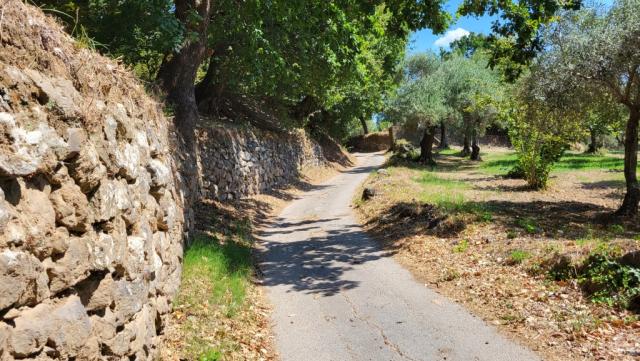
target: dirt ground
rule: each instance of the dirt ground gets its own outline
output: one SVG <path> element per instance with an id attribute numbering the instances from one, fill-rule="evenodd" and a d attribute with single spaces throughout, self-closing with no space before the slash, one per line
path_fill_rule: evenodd
<path id="1" fill-rule="evenodd" d="M 396 258 L 413 272 L 416 277 L 446 296 L 458 302 L 506 334 L 537 352 L 546 360 L 640 360 L 640 324 L 637 314 L 594 303 L 583 293 L 576 280 L 554 281 L 538 269 L 543 262 L 580 259 L 599 246 L 618 247 L 624 252 L 638 249 L 638 219 L 624 223 L 614 222 L 606 217 L 620 203 L 624 184 L 620 173 L 606 169 L 596 169 L 553 172 L 548 190 L 530 191 L 523 180 L 507 179 L 484 169 L 480 165 L 452 155 L 438 157 L 437 182 L 420 182 L 425 169 L 406 163 L 390 167 L 371 176 L 363 187 L 374 188 L 375 198 L 366 202 L 356 199 L 355 206 L 365 228 L 393 251 Z M 433 229 L 433 220 L 441 216 L 437 208 L 422 205 L 432 200 L 441 201 L 454 215 L 442 222 L 438 229 Z M 504 149 L 491 149 L 489 153 L 504 152 Z"/>

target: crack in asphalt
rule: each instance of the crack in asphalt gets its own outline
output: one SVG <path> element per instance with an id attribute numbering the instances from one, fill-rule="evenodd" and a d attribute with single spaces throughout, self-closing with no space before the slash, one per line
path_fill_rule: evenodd
<path id="1" fill-rule="evenodd" d="M 404 354 L 399 346 L 391 341 L 385 333 L 383 328 L 377 324 L 364 317 L 360 315 L 355 305 L 347 295 L 344 291 L 340 293 L 351 307 L 353 315 L 373 329 L 377 330 L 382 338 L 384 343 L 388 349 L 394 352 L 402 358 L 406 360 L 413 361 L 418 361 Z"/>

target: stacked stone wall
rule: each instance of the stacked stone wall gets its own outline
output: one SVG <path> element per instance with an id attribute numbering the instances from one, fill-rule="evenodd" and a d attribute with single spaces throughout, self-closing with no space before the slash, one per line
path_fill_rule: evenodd
<path id="1" fill-rule="evenodd" d="M 320 145 L 301 130 L 283 133 L 255 129 L 233 128 L 211 125 L 199 129 L 199 165 L 201 176 L 201 190 L 204 198 L 223 200 L 235 199 L 266 192 L 291 183 L 299 179 L 301 170 L 307 167 L 322 166 L 327 162 Z"/>
<path id="2" fill-rule="evenodd" d="M 164 320 L 180 282 L 183 230 L 182 194 L 170 144 L 170 122 L 133 76 L 120 65 L 83 47 L 63 32 L 60 26 L 37 9 L 19 0 L 0 1 L 2 9 L 0 55 L 0 360 L 28 359 L 55 360 L 153 359 L 158 344 Z"/>

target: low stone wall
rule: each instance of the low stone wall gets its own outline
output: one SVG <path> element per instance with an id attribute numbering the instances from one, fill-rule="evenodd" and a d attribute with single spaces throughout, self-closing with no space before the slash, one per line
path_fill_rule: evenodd
<path id="1" fill-rule="evenodd" d="M 165 316 L 170 310 L 169 302 L 179 286 L 181 271 L 183 220 L 182 197 L 170 148 L 169 123 L 156 103 L 148 97 L 140 84 L 121 66 L 75 44 L 54 21 L 21 0 L 3 1 L 2 41 L 0 48 L 0 360 L 28 359 L 55 360 L 153 359 Z"/>
<path id="2" fill-rule="evenodd" d="M 209 125 L 198 130 L 199 148 L 199 165 L 202 178 L 201 191 L 204 198 L 223 200 L 235 199 L 265 192 L 299 179 L 301 168 L 322 165 L 326 162 L 322 148 L 318 143 L 312 140 L 301 130 L 285 133 L 277 133 L 269 131 L 254 129 L 231 128 L 220 125 Z"/>

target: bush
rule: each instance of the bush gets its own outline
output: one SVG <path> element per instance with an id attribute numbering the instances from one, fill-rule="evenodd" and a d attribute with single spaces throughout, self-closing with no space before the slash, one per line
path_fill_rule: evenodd
<path id="1" fill-rule="evenodd" d="M 417 161 L 420 157 L 420 153 L 418 149 L 410 143 L 405 140 L 400 140 L 395 143 L 394 148 L 394 158 L 413 161 Z"/>
<path id="2" fill-rule="evenodd" d="M 599 303 L 604 303 L 610 306 L 625 308 L 630 308 L 633 304 L 640 296 L 640 269 L 622 264 L 618 261 L 619 252 L 606 248 L 601 247 L 590 255 L 585 261 L 582 266 L 578 277 L 578 281 L 580 285 L 593 301 Z"/>
<path id="3" fill-rule="evenodd" d="M 548 140 L 541 144 L 523 144 L 518 149 L 518 166 L 510 171 L 509 175 L 514 176 L 522 176 L 533 189 L 543 189 L 547 186 L 549 174 L 554 164 L 559 161 L 567 147 L 566 143 L 556 140 Z"/>

